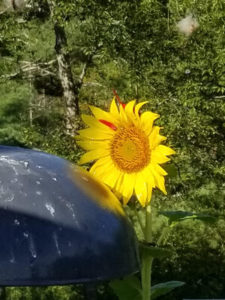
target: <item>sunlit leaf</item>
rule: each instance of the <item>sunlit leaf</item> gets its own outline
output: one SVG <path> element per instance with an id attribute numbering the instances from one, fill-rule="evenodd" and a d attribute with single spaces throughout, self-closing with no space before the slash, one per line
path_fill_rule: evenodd
<path id="1" fill-rule="evenodd" d="M 169 224 L 173 226 L 174 225 L 179 222 L 186 220 L 192 219 L 193 220 L 198 220 L 202 221 L 206 223 L 215 223 L 218 219 L 218 217 L 212 216 L 206 214 L 189 212 L 185 211 L 162 211 L 158 213 L 161 215 L 163 215 L 168 218 L 168 220 Z"/>
<path id="2" fill-rule="evenodd" d="M 153 300 L 172 291 L 174 289 L 178 287 L 180 287 L 184 285 L 186 283 L 179 281 L 167 281 L 169 282 L 162 283 L 152 286 L 151 293 L 151 300 Z"/>

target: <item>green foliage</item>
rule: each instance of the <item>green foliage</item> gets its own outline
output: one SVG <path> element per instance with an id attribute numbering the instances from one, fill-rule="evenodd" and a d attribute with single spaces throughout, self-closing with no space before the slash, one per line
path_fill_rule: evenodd
<path id="1" fill-rule="evenodd" d="M 42 128 L 36 126 L 31 128 L 24 128 L 22 132 L 22 137 L 21 139 L 23 144 L 27 147 L 31 148 L 35 148 L 49 153 L 63 157 L 73 162 L 76 162 L 80 154 L 80 150 L 76 148 L 74 142 L 74 138 L 71 137 L 65 134 L 62 127 L 54 128 L 56 129 L 49 130 L 43 134 Z"/>
<path id="2" fill-rule="evenodd" d="M 169 292 L 178 287 L 180 287 L 184 285 L 186 283 L 179 281 L 170 281 L 168 282 L 162 283 L 152 286 L 151 293 L 151 299 L 153 300 L 159 297 L 169 293 Z"/>
<path id="3" fill-rule="evenodd" d="M 179 280 L 187 282 L 185 286 L 161 299 L 166 299 L 170 300 L 184 298 L 182 297 L 193 299 L 199 294 L 203 298 L 213 298 L 216 294 L 218 298 L 223 297 L 223 288 L 221 283 L 224 279 L 224 261 L 223 246 L 224 233 L 223 233 L 225 222 L 221 218 L 216 227 L 207 225 L 201 221 L 195 221 L 189 220 L 178 223 L 166 237 L 168 245 L 175 247 L 176 251 L 172 257 L 169 257 L 163 261 L 155 260 L 153 274 L 153 282 L 158 282 L 159 277 L 161 281 L 172 280 Z"/>
<path id="4" fill-rule="evenodd" d="M 123 280 L 115 280 L 110 283 L 110 285 L 113 290 L 118 297 L 119 300 L 131 300 L 129 299 L 136 300 L 140 300 L 142 299 L 141 292 L 141 284 L 139 279 L 135 276 L 131 276 L 131 277 L 124 278 Z"/>
<path id="5" fill-rule="evenodd" d="M 55 300 L 59 299 L 66 300 L 79 300 L 84 299 L 79 295 L 80 293 L 73 287 L 75 286 L 65 286 L 61 287 L 59 286 L 55 286 L 53 287 L 31 287 L 33 288 L 23 287 L 16 288 L 14 287 L 6 288 L 6 291 L 5 291 L 7 299 L 14 300 L 46 300 L 50 299 Z"/>
<path id="6" fill-rule="evenodd" d="M 22 139 L 23 137 L 21 130 L 22 130 L 22 126 L 27 110 L 28 104 L 28 100 L 30 96 L 30 92 L 29 85 L 15 82 L 5 82 L 1 84 L 0 103 L 0 143 L 3 144 L 19 145 L 23 145 Z"/>
<path id="7" fill-rule="evenodd" d="M 115 280 L 110 283 L 111 288 L 113 289 L 119 300 L 141 300 L 142 298 L 142 292 L 140 280 L 135 276 L 131 276 L 131 277 L 124 278 L 123 280 Z M 179 281 L 169 281 L 152 286 L 151 291 L 151 299 L 156 299 L 159 297 L 167 294 L 176 288 L 182 286 L 186 283 Z"/>
<path id="8" fill-rule="evenodd" d="M 79 97 L 81 111 L 87 113 L 89 104 L 94 104 L 107 109 L 113 95 L 112 88 L 116 89 L 121 99 L 125 102 L 133 98 L 140 100 L 149 100 L 148 108 L 162 115 L 157 124 L 163 127 L 162 131 L 168 138 L 168 144 L 178 152 L 172 162 L 166 166 L 168 172 L 167 185 L 168 196 L 164 196 L 155 191 L 152 203 L 157 221 L 154 225 L 154 239 L 158 239 L 162 229 L 166 224 L 165 215 L 172 224 L 177 223 L 169 232 L 165 231 L 164 242 L 172 249 L 173 254 L 160 259 L 156 258 L 153 265 L 153 283 L 175 280 L 183 280 L 187 285 L 160 299 L 205 298 L 219 298 L 224 296 L 225 265 L 224 243 L 225 222 L 221 217 L 215 224 L 209 225 L 199 221 L 213 219 L 207 216 L 224 215 L 225 183 L 225 43 L 224 36 L 225 4 L 224 0 L 206 1 L 186 0 L 179 4 L 177 0 L 163 1 L 154 0 L 130 1 L 95 1 L 73 0 L 57 1 L 57 6 L 52 17 L 46 1 L 31 1 L 32 7 L 20 12 L 11 11 L 0 13 L 0 143 L 35 148 L 65 157 L 76 163 L 81 151 L 75 146 L 74 139 L 64 134 L 64 104 L 58 74 L 54 47 L 55 39 L 53 27 L 55 19 L 64 26 L 68 40 L 67 52 L 71 59 L 71 65 L 74 79 L 78 79 L 85 64 L 89 63 Z M 7 299 L 27 299 L 38 297 L 72 299 L 79 297 L 72 288 L 52 288 L 32 290 L 24 288 L 7 290 Z M 189 36 L 185 36 L 177 30 L 176 23 L 188 14 L 193 14 L 199 22 L 199 28 Z M 98 292 L 99 299 L 113 298 L 108 289 L 102 289 L 107 293 Z M 156 211 L 163 211 L 164 215 L 158 217 Z M 155 251 L 157 247 L 152 247 L 150 251 Z"/>

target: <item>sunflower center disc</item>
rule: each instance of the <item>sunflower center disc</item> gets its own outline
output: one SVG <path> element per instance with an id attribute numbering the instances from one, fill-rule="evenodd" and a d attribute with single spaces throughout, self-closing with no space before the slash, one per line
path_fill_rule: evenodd
<path id="1" fill-rule="evenodd" d="M 144 132 L 137 128 L 132 126 L 127 128 L 121 128 L 116 134 L 111 144 L 111 157 L 117 167 L 127 173 L 137 172 L 144 168 L 149 162 L 150 158 L 150 153 L 149 142 L 147 137 Z"/>

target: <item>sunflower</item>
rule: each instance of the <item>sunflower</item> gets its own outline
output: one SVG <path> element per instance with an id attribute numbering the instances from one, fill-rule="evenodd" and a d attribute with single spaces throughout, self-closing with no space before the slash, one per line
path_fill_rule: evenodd
<path id="1" fill-rule="evenodd" d="M 90 127 L 78 131 L 77 144 L 87 151 L 81 158 L 79 163 L 84 164 L 93 161 L 95 162 L 90 169 L 90 172 L 106 184 L 118 195 L 122 197 L 124 205 L 126 204 L 134 193 L 142 206 L 146 206 L 151 199 L 152 189 L 157 187 L 166 195 L 165 182 L 164 176 L 168 174 L 160 165 L 170 160 L 168 157 L 176 152 L 169 147 L 159 144 L 167 138 L 159 134 L 160 127 L 152 125 L 159 115 L 148 110 L 141 114 L 139 109 L 148 102 L 143 102 L 136 104 L 135 100 L 128 102 L 126 105 L 121 103 L 117 104 L 114 97 L 110 106 L 110 111 L 108 112 L 93 106 L 89 106 L 93 115 L 82 115 L 82 120 Z"/>

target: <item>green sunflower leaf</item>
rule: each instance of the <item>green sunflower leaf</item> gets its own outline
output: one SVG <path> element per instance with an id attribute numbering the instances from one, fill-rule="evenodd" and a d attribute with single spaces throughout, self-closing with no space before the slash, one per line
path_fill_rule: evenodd
<path id="1" fill-rule="evenodd" d="M 142 295 L 141 284 L 139 280 L 136 276 L 131 276 L 127 277 L 122 280 L 114 280 L 110 282 L 110 286 L 119 299 L 120 300 L 140 300 L 142 299 Z"/>
<path id="2" fill-rule="evenodd" d="M 172 291 L 174 289 L 178 287 L 180 287 L 184 285 L 186 283 L 179 281 L 167 281 L 169 282 L 162 283 L 152 286 L 151 291 L 151 300 L 153 300 Z"/>
<path id="3" fill-rule="evenodd" d="M 162 211 L 158 213 L 161 215 L 163 215 L 168 218 L 169 225 L 173 226 L 177 224 L 179 222 L 184 221 L 189 219 L 196 220 L 200 220 L 207 223 L 215 223 L 218 219 L 218 217 L 212 216 L 206 214 L 189 212 L 185 211 Z"/>

